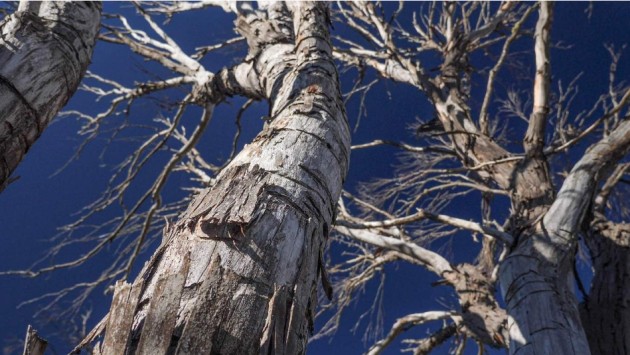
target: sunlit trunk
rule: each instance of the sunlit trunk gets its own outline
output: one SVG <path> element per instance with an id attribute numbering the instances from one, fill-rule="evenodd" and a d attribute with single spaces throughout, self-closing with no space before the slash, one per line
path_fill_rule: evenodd
<path id="1" fill-rule="evenodd" d="M 114 354 L 122 353 L 161 354 L 167 352 L 198 354 L 207 353 L 238 354 L 303 354 L 312 326 L 317 299 L 316 294 L 321 272 L 321 257 L 348 165 L 349 153 L 349 133 L 328 33 L 327 10 L 325 4 L 301 3 L 295 5 L 295 24 L 288 23 L 288 28 L 295 27 L 295 44 L 281 43 L 264 46 L 259 54 L 252 48 L 261 43 L 257 38 L 247 38 L 254 67 L 234 70 L 215 88 L 234 89 L 230 83 L 261 82 L 263 94 L 271 103 L 271 113 L 265 128 L 218 176 L 215 185 L 196 198 L 174 226 L 165 232 L 163 243 L 132 287 L 119 284 L 106 327 L 102 352 Z M 250 22 L 245 18 L 238 21 L 239 30 L 247 36 L 270 35 L 248 27 L 266 26 L 260 19 Z M 292 20 L 282 4 L 268 10 L 270 16 L 281 22 L 275 15 Z"/>

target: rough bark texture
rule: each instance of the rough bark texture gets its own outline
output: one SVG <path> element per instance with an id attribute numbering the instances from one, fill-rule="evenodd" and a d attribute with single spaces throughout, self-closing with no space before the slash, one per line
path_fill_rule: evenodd
<path id="1" fill-rule="evenodd" d="M 534 105 L 524 139 L 525 157 L 518 162 L 514 160 L 499 164 L 491 163 L 511 157 L 509 153 L 487 136 L 481 134 L 473 122 L 464 88 L 460 81 L 467 62 L 467 48 L 469 36 L 453 36 L 452 48 L 445 56 L 440 79 L 429 93 L 446 132 L 451 132 L 451 139 L 463 163 L 469 166 L 490 164 L 479 172 L 482 177 L 491 179 L 499 186 L 510 191 L 512 207 L 508 231 L 516 237 L 516 242 L 500 269 L 500 283 L 507 308 L 510 339 L 509 353 L 528 354 L 550 353 L 567 354 L 585 354 L 589 352 L 585 334 L 581 324 L 573 291 L 572 277 L 577 231 L 596 185 L 598 174 L 607 162 L 604 158 L 605 143 L 592 150 L 574 169 L 556 199 L 543 149 L 549 102 L 549 81 L 550 75 L 549 52 L 550 30 L 553 8 L 551 3 L 541 3 L 535 34 L 536 73 L 533 93 Z M 625 150 L 622 136 L 617 135 L 616 149 Z"/>
<path id="2" fill-rule="evenodd" d="M 611 354 L 630 354 L 630 292 L 628 288 L 630 284 L 630 225 L 613 223 L 596 217 L 586 239 L 587 244 L 590 250 L 594 273 L 590 292 L 580 309 L 582 320 L 587 334 L 591 352 L 598 355 Z"/>
<path id="3" fill-rule="evenodd" d="M 0 25 L 0 191 L 8 184 L 10 176 L 28 150 L 40 135 L 52 119 L 74 93 L 89 63 L 99 29 L 101 6 L 99 2 L 79 2 L 45 1 L 43 2 L 22 2 L 17 12 L 7 17 Z"/>
<path id="4" fill-rule="evenodd" d="M 349 153 L 349 134 L 328 34 L 328 12 L 324 4 L 302 3 L 294 4 L 295 45 L 291 44 L 291 16 L 282 3 L 271 5 L 266 12 L 258 11 L 239 18 L 237 25 L 241 33 L 249 35 L 250 55 L 247 61 L 233 70 L 225 70 L 212 82 L 213 90 L 267 97 L 271 104 L 270 121 L 263 130 L 218 176 L 216 185 L 197 197 L 172 229 L 165 231 L 163 244 L 132 286 L 143 289 L 135 309 L 132 329 L 125 340 L 120 340 L 128 353 L 138 352 L 156 354 L 167 353 L 190 354 L 220 353 L 225 354 L 295 354 L 304 352 L 309 334 L 312 330 L 321 257 L 348 165 Z M 115 326 L 109 322 L 105 333 L 117 332 L 118 324 L 126 323 L 120 318 Z M 167 338 L 168 344 L 157 341 L 151 337 Z M 119 313 L 113 303 L 110 318 Z M 174 307 L 166 307 L 160 302 L 167 302 Z"/>

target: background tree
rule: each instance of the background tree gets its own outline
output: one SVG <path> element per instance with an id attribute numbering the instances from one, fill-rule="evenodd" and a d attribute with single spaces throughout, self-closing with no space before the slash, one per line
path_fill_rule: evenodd
<path id="1" fill-rule="evenodd" d="M 579 95 L 576 77 L 552 77 L 563 44 L 552 41 L 554 12 L 567 11 L 568 5 L 502 3 L 382 4 L 366 2 L 340 3 L 333 7 L 333 55 L 349 77 L 345 105 L 363 115 L 372 95 L 392 81 L 409 89 L 408 99 L 395 104 L 410 106 L 421 98 L 428 103 L 420 119 L 411 122 L 413 144 L 402 143 L 399 136 L 353 145 L 354 150 L 401 152 L 399 168 L 385 178 L 347 187 L 336 207 L 325 203 L 335 201 L 345 164 L 342 154 L 326 159 L 318 152 L 343 152 L 345 125 L 310 135 L 310 114 L 343 115 L 329 74 L 327 84 L 312 86 L 318 75 L 299 76 L 312 63 L 300 44 L 314 42 L 316 62 L 328 65 L 324 15 L 291 17 L 283 5 L 204 1 L 136 5 L 143 24 L 132 21 L 130 14 L 110 16 L 101 36 L 104 41 L 120 45 L 157 64 L 146 69 L 158 73 L 155 79 L 129 86 L 93 73 L 85 89 L 112 103 L 99 114 L 76 112 L 90 141 L 110 131 L 113 142 L 141 138 L 136 149 L 118 165 L 108 189 L 73 223 L 61 230 L 63 238 L 52 256 L 79 241 L 94 245 L 88 252 L 63 262 L 11 273 L 31 276 L 88 263 L 114 243 L 118 248 L 110 265 L 97 279 L 48 294 L 54 301 L 70 295 L 79 300 L 66 310 L 78 312 L 81 304 L 98 286 L 139 271 L 134 266 L 139 253 L 164 230 L 164 240 L 132 286 L 117 284 L 111 315 L 85 339 L 88 343 L 122 313 L 137 313 L 133 323 L 119 323 L 123 341 L 106 334 L 106 349 L 125 341 L 130 328 L 149 334 L 158 305 L 150 300 L 161 294 L 180 308 L 178 320 L 166 328 L 182 338 L 161 347 L 207 346 L 188 339 L 201 329 L 213 335 L 204 339 L 226 352 L 238 349 L 300 350 L 306 338 L 318 273 L 329 301 L 321 298 L 316 339 L 343 328 L 343 315 L 365 289 L 376 289 L 374 306 L 358 318 L 376 316 L 375 327 L 367 327 L 368 352 L 375 354 L 398 343 L 400 334 L 415 326 L 423 331 L 407 332 L 414 339 L 405 343 L 417 353 L 425 353 L 450 340 L 453 351 L 463 353 L 469 338 L 481 347 L 508 348 L 511 353 L 623 353 L 626 345 L 624 278 L 627 272 L 626 156 L 630 143 L 627 105 L 630 91 L 617 79 L 621 54 L 608 44 L 612 61 L 604 94 Z M 434 274 L 434 285 L 448 285 L 456 302 L 400 317 L 385 334 L 378 336 L 379 302 L 386 287 L 382 276 L 408 263 Z M 156 20 L 184 17 L 189 12 L 218 6 L 235 17 L 240 36 L 192 51 L 175 41 Z M 283 210 L 309 221 L 297 228 L 277 225 L 296 233 L 295 241 L 309 240 L 314 246 L 298 260 L 308 266 L 296 274 L 292 258 L 275 258 L 248 246 L 264 242 L 282 247 L 268 238 L 279 233 L 259 234 L 259 221 Z M 227 162 L 216 163 L 200 148 L 213 111 L 228 94 L 249 98 L 236 113 L 237 130 Z M 237 155 L 242 116 L 261 99 L 271 100 L 261 133 Z M 155 122 L 115 119 L 145 98 L 164 93 L 172 95 Z M 247 42 L 247 55 L 224 70 L 211 70 L 207 55 Z M 239 300 L 253 299 L 253 306 L 230 316 L 220 311 L 201 312 L 204 296 L 227 297 L 226 310 Z M 180 194 L 166 196 L 166 180 L 177 172 L 192 177 L 197 197 L 191 202 Z M 283 142 L 290 123 L 317 141 L 312 149 L 299 144 L 268 146 L 273 142 Z M 578 249 L 592 258 L 593 280 L 589 292 L 580 280 L 590 273 L 575 271 Z M 301 40 L 299 27 L 290 28 L 304 19 L 319 29 L 316 41 Z M 338 217 L 329 236 L 333 244 L 325 256 L 319 253 L 336 208 Z M 254 168 L 255 164 L 287 178 L 288 188 Z M 134 330 L 130 349 L 146 349 L 141 332 Z M 271 200 L 259 215 L 247 197 Z M 252 277 L 247 266 L 265 263 L 263 276 Z M 201 120 L 184 122 L 195 106 L 202 106 Z M 278 282 L 284 271 L 302 276 L 292 283 Z M 253 343 L 233 340 L 244 332 L 257 335 Z M 111 219 L 101 216 L 117 206 L 123 214 Z M 453 257 L 443 251 L 448 240 L 455 244 Z M 173 319 L 175 306 L 162 309 Z M 576 287 L 583 304 L 578 312 Z M 174 218 L 188 204 L 188 208 L 175 223 Z M 296 157 L 283 160 L 278 151 Z M 478 205 L 473 215 L 465 206 Z M 299 316 L 285 318 L 287 309 Z M 247 208 L 234 210 L 241 200 Z M 247 179 L 228 179 L 246 173 Z M 175 244 L 171 236 L 185 236 Z M 216 246 L 213 253 L 201 245 Z"/>
<path id="2" fill-rule="evenodd" d="M 66 103 L 76 90 L 88 66 L 99 29 L 101 10 L 100 2 L 70 2 L 48 1 L 36 2 L 20 1 L 16 12 L 4 18 L 0 26 L 1 35 L 0 44 L 0 94 L 2 98 L 0 104 L 0 192 L 12 181 L 11 175 L 28 150 L 53 118 Z"/>

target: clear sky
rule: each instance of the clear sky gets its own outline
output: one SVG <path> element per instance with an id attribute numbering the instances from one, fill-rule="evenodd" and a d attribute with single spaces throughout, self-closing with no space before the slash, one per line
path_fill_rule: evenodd
<path id="1" fill-rule="evenodd" d="M 74 119 L 64 118 L 55 121 L 30 151 L 16 172 L 21 178 L 0 194 L 0 270 L 24 268 L 39 260 L 52 245 L 57 228 L 74 220 L 73 214 L 96 198 L 106 185 L 112 165 L 128 154 L 134 146 L 132 142 L 115 142 L 101 155 L 107 143 L 103 138 L 87 146 L 81 157 L 59 173 L 54 175 L 71 157 L 83 138 L 76 135 L 79 125 Z M 588 107 L 606 90 L 610 57 L 602 44 L 613 43 L 619 47 L 630 39 L 630 3 L 610 3 L 594 3 L 593 17 L 589 20 L 584 12 L 589 3 L 558 3 L 551 37 L 572 48 L 552 50 L 553 86 L 560 80 L 565 84 L 583 71 L 576 107 Z M 45 326 L 31 315 L 46 305 L 45 301 L 16 308 L 21 302 L 81 281 L 91 280 L 117 251 L 113 248 L 83 267 L 68 271 L 60 271 L 34 279 L 0 276 L 0 343 L 5 347 L 13 344 L 15 339 L 23 337 L 27 324 L 32 323 L 44 336 L 71 327 L 59 319 Z M 368 117 L 364 117 L 352 138 L 354 144 L 367 142 L 377 138 L 404 141 L 413 145 L 415 139 L 408 126 L 418 118 L 426 121 L 432 118 L 432 111 L 423 95 L 402 85 L 382 81 L 369 93 L 367 103 Z M 386 290 L 383 296 L 384 324 L 386 332 L 397 318 L 410 313 L 441 309 L 456 302 L 448 288 L 429 286 L 435 279 L 430 273 L 415 266 L 400 263 L 386 268 Z M 197 46 L 217 43 L 221 40 L 234 37 L 232 16 L 216 8 L 174 17 L 165 28 L 184 50 L 191 51 Z M 131 85 L 134 81 L 167 75 L 166 71 L 137 57 L 121 47 L 101 42 L 97 45 L 90 68 L 92 72 Z M 357 322 L 358 316 L 367 310 L 376 294 L 375 281 L 347 312 L 336 335 L 313 343 L 309 349 L 311 354 L 358 354 L 366 349 L 361 337 L 366 326 L 365 319 L 354 335 L 350 330 Z M 235 114 L 244 100 L 235 97 L 219 107 L 199 149 L 212 161 L 221 162 L 229 153 Z M 359 182 L 391 175 L 391 167 L 396 161 L 394 148 L 353 151 L 346 189 L 354 191 Z M 262 126 L 261 116 L 267 113 L 267 103 L 259 103 L 247 112 L 243 119 L 243 133 L 240 146 L 251 140 Z M 203 63 L 211 72 L 235 63 L 243 54 L 243 45 L 207 58 Z M 143 100 L 132 108 L 130 119 L 147 124 L 162 110 L 153 101 Z M 93 311 L 88 323 L 88 329 L 106 313 L 111 298 L 99 290 L 85 304 Z M 474 244 L 462 241 L 468 237 L 464 234 L 450 241 L 453 261 L 469 260 L 476 252 Z M 105 103 L 94 103 L 94 97 L 82 91 L 74 97 L 66 108 L 93 113 Z M 477 202 L 471 200 L 472 209 L 466 204 L 452 206 L 446 211 L 465 219 L 478 217 Z M 169 180 L 167 196 L 173 199 L 183 194 L 180 189 L 187 179 L 175 176 Z M 85 252 L 85 248 L 79 245 L 63 250 L 53 261 L 67 260 Z M 126 3 L 106 3 L 103 11 L 111 13 L 122 11 L 132 17 L 133 10 Z M 630 53 L 626 50 L 619 69 L 619 79 L 630 76 Z M 351 127 L 355 127 L 358 111 L 357 99 L 350 101 L 347 107 Z M 52 336 L 52 350 L 65 354 L 71 346 Z M 342 75 L 343 92 L 351 89 L 354 72 Z M 427 328 L 411 330 L 408 335 L 422 336 Z M 525 44 L 518 49 L 532 58 L 531 48 Z M 334 31 L 341 31 L 346 36 L 356 36 L 337 24 Z M 192 112 L 185 119 L 193 123 L 199 112 Z M 106 211 L 99 219 L 111 218 L 115 211 Z M 476 347 L 471 343 L 466 353 L 476 354 Z M 440 347 L 436 353 L 446 353 L 449 347 Z M 409 3 L 406 12 L 419 4 Z M 182 94 L 173 91 L 171 98 Z"/>

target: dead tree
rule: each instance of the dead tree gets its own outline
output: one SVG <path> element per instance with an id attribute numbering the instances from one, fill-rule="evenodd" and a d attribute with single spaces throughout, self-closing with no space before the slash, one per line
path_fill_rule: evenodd
<path id="1" fill-rule="evenodd" d="M 412 85 L 425 94 L 433 106 L 445 146 L 416 147 L 394 144 L 410 152 L 424 154 L 423 173 L 395 178 L 398 186 L 380 184 L 384 191 L 379 198 L 365 197 L 372 201 L 350 200 L 364 208 L 368 216 L 380 216 L 381 221 L 359 218 L 343 211 L 337 229 L 342 234 L 389 251 L 363 266 L 357 265 L 354 285 L 341 283 L 351 291 L 357 288 L 356 278 L 371 279 L 370 270 L 392 260 L 408 260 L 424 266 L 453 286 L 460 299 L 461 313 L 430 312 L 402 317 L 386 337 L 373 346 L 369 353 L 378 353 L 407 327 L 434 320 L 451 319 L 457 330 L 448 325 L 432 336 L 417 343 L 416 352 L 423 353 L 446 339 L 444 335 L 461 332 L 485 344 L 509 348 L 510 353 L 529 354 L 540 353 L 589 354 L 589 345 L 580 317 L 574 293 L 574 265 L 579 233 L 586 230 L 595 266 L 594 297 L 586 300 L 582 314 L 589 322 L 590 350 L 596 353 L 623 352 L 624 341 L 622 281 L 625 267 L 623 243 L 626 238 L 625 224 L 611 223 L 604 216 L 601 191 L 610 190 L 626 171 L 617 169 L 613 178 L 600 189 L 600 183 L 629 151 L 630 141 L 627 107 L 630 91 L 614 86 L 614 68 L 611 72 L 611 88 L 600 117 L 590 125 L 573 132 L 567 123 L 566 91 L 554 108 L 555 131 L 549 142 L 546 133 L 552 111 L 550 54 L 553 3 L 522 7 L 506 2 L 494 10 L 475 4 L 445 3 L 431 6 L 418 23 L 414 17 L 414 36 L 379 15 L 381 7 L 372 3 L 340 5 L 342 18 L 371 41 L 374 50 L 348 41 L 336 53 L 337 58 L 353 66 L 372 68 L 385 78 Z M 529 115 L 513 102 L 505 103 L 511 115 L 526 119 L 528 127 L 523 137 L 523 153 L 509 152 L 498 143 L 489 123 L 489 109 L 497 74 L 507 58 L 511 44 L 523 34 L 522 24 L 537 10 L 538 18 L 533 32 L 535 64 L 531 111 Z M 409 214 L 428 190 L 448 192 L 453 186 L 472 189 L 489 195 L 498 194 L 509 196 L 512 207 L 505 223 L 497 224 L 486 213 L 480 224 L 422 210 Z M 413 243 L 413 236 L 401 227 L 424 220 L 484 234 L 484 244 L 476 267 L 469 265 L 453 266 L 440 256 Z M 470 83 L 471 57 L 477 51 L 497 42 L 504 42 L 495 64 L 490 68 L 481 107 L 477 113 L 470 108 L 471 87 Z M 600 140 L 592 145 L 555 189 L 548 160 L 588 136 L 603 122 L 608 122 Z M 429 71 L 406 49 L 398 48 L 393 36 L 418 44 L 421 52 L 436 51 L 443 60 L 436 70 Z M 412 202 L 402 201 L 396 210 L 382 210 L 378 207 L 403 190 L 419 195 Z M 505 313 L 492 301 L 493 285 L 500 286 L 502 296 L 507 305 Z M 462 167 L 436 169 L 449 156 L 458 160 Z M 425 122 L 417 130 L 420 134 L 435 133 Z M 364 148 L 393 143 L 378 141 L 355 147 Z M 510 26 L 511 32 L 501 34 L 496 26 Z M 457 274 L 466 280 L 466 287 L 459 286 Z M 604 282 L 614 286 L 601 290 Z M 477 19 L 471 15 L 477 11 L 482 12 Z M 600 206 L 593 213 L 592 206 Z M 483 201 L 482 208 L 490 207 Z"/>
<path id="2" fill-rule="evenodd" d="M 75 92 L 88 66 L 99 30 L 101 7 L 100 2 L 74 2 L 52 1 L 35 2 L 21 1 L 16 12 L 6 17 L 0 25 L 1 36 L 0 43 L 0 116 L 0 191 L 12 180 L 11 175 L 28 150 L 59 111 Z"/>
<path id="3" fill-rule="evenodd" d="M 376 355 L 399 340 L 409 327 L 432 324 L 433 334 L 409 343 L 416 354 L 425 354 L 451 339 L 458 354 L 470 338 L 483 347 L 505 348 L 511 353 L 603 354 L 624 352 L 627 347 L 628 210 L 627 196 L 621 187 L 628 182 L 627 152 L 630 148 L 629 89 L 614 78 L 620 55 L 610 46 L 609 91 L 594 99 L 592 109 L 577 113 L 570 109 L 577 92 L 577 78 L 567 85 L 552 79 L 553 3 L 427 3 L 406 22 L 401 18 L 409 4 L 394 6 L 362 1 L 337 3 L 330 15 L 323 5 L 210 1 L 136 4 L 138 12 L 155 35 L 139 30 L 120 14 L 105 25 L 101 40 L 125 46 L 143 58 L 167 67 L 173 76 L 128 87 L 90 72 L 85 89 L 102 98 L 111 97 L 111 106 L 100 114 L 73 113 L 85 121 L 80 133 L 96 137 L 104 120 L 141 97 L 173 88 L 185 88 L 172 117 L 156 119 L 158 127 L 116 171 L 106 192 L 75 222 L 64 229 L 68 237 L 95 214 L 117 203 L 126 206 L 121 217 L 95 227 L 83 237 L 95 245 L 84 256 L 40 269 L 10 272 L 28 276 L 81 265 L 110 244 L 133 236 L 109 267 L 93 281 L 82 284 L 82 301 L 99 285 L 127 275 L 147 240 L 163 228 L 162 243 L 133 283 L 117 282 L 111 312 L 78 347 L 77 351 L 104 335 L 96 349 L 106 353 L 303 353 L 316 315 L 318 279 L 330 300 L 320 297 L 319 313 L 330 317 L 314 338 L 334 333 L 344 311 L 387 265 L 404 261 L 433 272 L 437 285 L 448 285 L 459 303 L 452 308 L 428 310 L 403 316 L 367 350 Z M 386 80 L 404 84 L 429 103 L 434 116 L 414 123 L 415 144 L 381 140 L 349 146 L 350 136 L 335 65 L 357 70 L 357 81 L 344 100 L 358 94 L 361 108 L 371 88 Z M 196 146 L 216 108 L 226 97 L 239 95 L 249 99 L 238 112 L 236 122 L 254 100 L 268 100 L 270 108 L 263 131 L 237 155 L 234 143 L 229 162 L 222 166 L 210 164 Z M 156 15 L 177 16 L 184 12 L 217 6 L 236 17 L 237 37 L 186 53 L 155 19 Z M 391 145 L 406 154 L 391 177 L 363 184 L 355 194 L 342 190 L 350 149 L 377 149 Z M 458 265 L 439 253 L 432 243 L 463 232 L 478 238 L 476 259 Z M 149 160 L 175 140 L 177 144 L 152 184 L 130 204 L 125 195 Z M 212 74 L 199 61 L 208 52 L 246 41 L 248 56 L 236 65 Z M 197 183 L 193 201 L 164 202 L 161 194 L 171 173 L 185 171 Z M 578 282 L 585 296 L 580 308 L 575 296 L 575 266 L 580 237 L 590 252 L 595 275 L 590 292 Z M 481 195 L 477 221 L 446 214 L 448 204 L 468 203 L 473 194 Z M 498 85 L 509 67 L 532 81 L 524 91 Z M 327 265 L 324 249 L 329 238 L 353 256 Z M 193 132 L 187 134 L 180 120 L 190 106 L 204 108 Z M 524 58 L 513 53 L 516 42 L 523 42 L 532 48 L 525 55 L 535 68 L 515 65 Z M 328 36 L 330 20 L 359 37 Z M 525 129 L 510 133 L 500 127 L 518 120 Z M 72 287 L 46 295 L 57 300 L 76 289 Z M 578 155 L 577 161 L 569 167 L 557 161 Z M 506 135 L 522 144 L 518 148 L 506 143 Z M 168 222 L 183 210 L 176 223 Z M 72 242 L 66 238 L 58 248 Z"/>
<path id="4" fill-rule="evenodd" d="M 267 127 L 222 170 L 213 186 L 197 196 L 175 225 L 165 230 L 161 246 L 132 285 L 117 284 L 111 311 L 104 325 L 105 338 L 99 351 L 106 354 L 133 353 L 158 354 L 172 351 L 179 353 L 303 353 L 312 327 L 317 302 L 316 289 L 322 273 L 322 253 L 335 213 L 335 206 L 348 165 L 349 151 L 349 135 L 328 33 L 328 10 L 323 3 L 295 3 L 290 11 L 282 2 L 257 10 L 238 9 L 237 29 L 248 41 L 249 59 L 212 77 L 195 92 L 195 100 L 205 105 L 205 115 L 210 115 L 213 106 L 226 95 L 240 94 L 270 100 L 271 114 Z"/>

